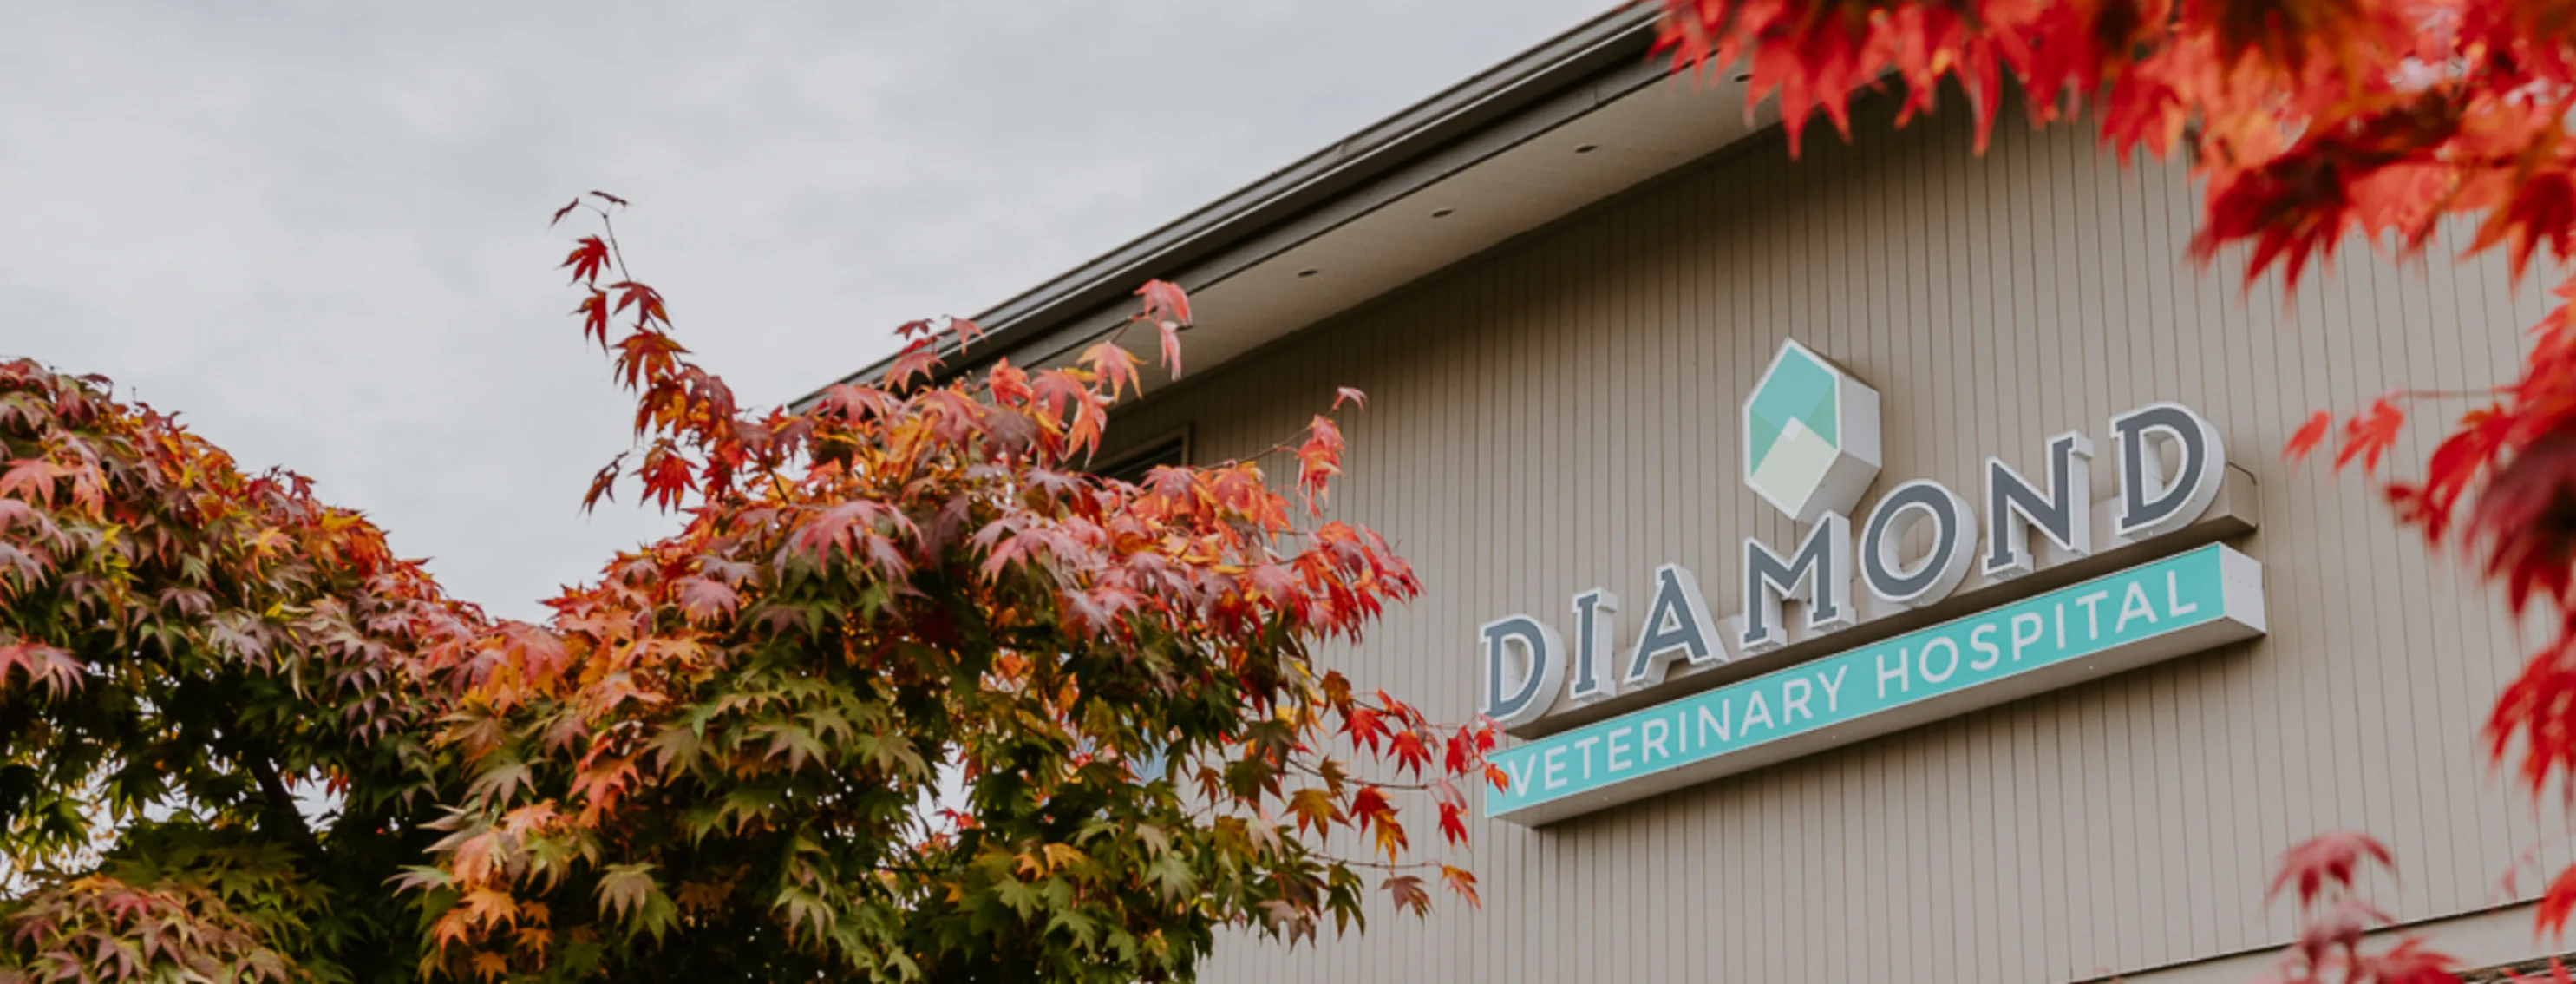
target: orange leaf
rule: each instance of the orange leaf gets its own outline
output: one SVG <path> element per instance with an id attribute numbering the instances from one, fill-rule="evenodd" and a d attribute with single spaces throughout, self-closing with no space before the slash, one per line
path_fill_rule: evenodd
<path id="1" fill-rule="evenodd" d="M 1464 897 L 1471 906 L 1481 910 L 1481 900 L 1477 890 L 1477 881 L 1474 875 L 1466 870 L 1444 864 L 1440 866 L 1443 879 L 1450 889 Z"/>
<path id="2" fill-rule="evenodd" d="M 1179 379 L 1182 374 L 1181 352 L 1178 334 L 1180 323 L 1169 320 L 1160 320 L 1155 323 L 1160 335 L 1162 364 L 1168 367 L 1172 379 Z"/>
<path id="3" fill-rule="evenodd" d="M 1127 389 L 1141 389 L 1136 356 L 1122 347 L 1106 342 L 1094 344 L 1083 352 L 1078 361 L 1109 385 L 1109 398 L 1114 399 Z"/>
<path id="4" fill-rule="evenodd" d="M 2286 441 L 2282 454 L 2285 461 L 2296 462 L 2306 458 L 2322 440 L 2330 429 L 2333 416 L 2328 411 L 2318 410 Z"/>
<path id="5" fill-rule="evenodd" d="M 2344 444 L 2337 457 L 2336 466 L 2339 470 L 2358 458 L 2362 461 L 2365 473 L 2374 472 L 2382 456 L 2393 444 L 2405 421 L 2405 412 L 2387 397 L 2379 397 L 2366 411 L 2347 422 L 2345 427 Z"/>
<path id="6" fill-rule="evenodd" d="M 1148 281 L 1134 292 L 1143 299 L 1143 317 L 1186 325 L 1192 322 L 1188 298 L 1185 291 L 1178 284 L 1158 279 Z"/>

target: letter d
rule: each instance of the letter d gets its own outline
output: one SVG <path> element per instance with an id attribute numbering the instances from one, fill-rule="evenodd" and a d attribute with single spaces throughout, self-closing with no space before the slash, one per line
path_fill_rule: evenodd
<path id="1" fill-rule="evenodd" d="M 1564 679 L 1563 645 L 1555 629 L 1528 615 L 1512 615 L 1483 625 L 1480 630 L 1485 681 L 1483 714 L 1508 727 L 1531 722 L 1549 709 Z"/>

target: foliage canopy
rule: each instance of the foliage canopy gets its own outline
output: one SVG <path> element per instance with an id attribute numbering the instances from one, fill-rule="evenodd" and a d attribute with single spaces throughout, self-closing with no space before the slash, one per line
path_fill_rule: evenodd
<path id="1" fill-rule="evenodd" d="M 1156 980 L 1186 977 L 1224 924 L 1300 939 L 1360 922 L 1369 890 L 1421 912 L 1435 878 L 1473 900 L 1471 874 L 1415 855 L 1397 801 L 1430 793 L 1446 840 L 1464 842 L 1462 780 L 1487 780 L 1488 726 L 1436 727 L 1410 706 L 1316 666 L 1317 645 L 1357 643 L 1370 619 L 1420 588 L 1380 536 L 1322 514 L 1342 443 L 1330 417 L 1316 416 L 1295 448 L 1296 489 L 1274 489 L 1255 461 L 1156 469 L 1137 484 L 1087 474 L 1116 400 L 1139 390 L 1138 358 L 1112 339 L 1065 367 L 942 374 L 941 358 L 978 334 L 971 321 L 916 322 L 886 379 L 835 387 L 809 409 L 746 410 L 673 339 L 663 298 L 623 272 L 606 225 L 619 200 L 596 193 L 580 201 L 603 225 L 570 254 L 582 324 L 638 399 L 636 451 L 600 472 L 590 502 L 628 482 L 684 522 L 553 600 L 545 626 L 496 620 L 448 598 L 359 515 L 321 505 L 292 474 L 248 475 L 167 417 L 28 362 L 0 365 L 0 593 L 0 854 L 27 885 L 0 905 L 0 979 L 225 979 L 759 979 Z M 1143 324 L 1174 366 L 1188 298 L 1160 281 L 1141 289 Z M 1402 784 L 1358 775 L 1352 754 L 1404 773 Z M 308 821 L 319 788 L 333 807 Z"/>

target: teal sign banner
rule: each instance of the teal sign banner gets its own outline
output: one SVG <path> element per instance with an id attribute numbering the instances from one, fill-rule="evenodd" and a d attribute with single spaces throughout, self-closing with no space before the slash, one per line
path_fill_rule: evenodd
<path id="1" fill-rule="evenodd" d="M 1862 647 L 1817 659 L 1499 751 L 1490 757 L 1508 775 L 1507 789 L 1485 791 L 1485 815 L 1534 826 L 2185 654 L 2264 634 L 2260 564 L 2231 548 L 2213 544 Z"/>

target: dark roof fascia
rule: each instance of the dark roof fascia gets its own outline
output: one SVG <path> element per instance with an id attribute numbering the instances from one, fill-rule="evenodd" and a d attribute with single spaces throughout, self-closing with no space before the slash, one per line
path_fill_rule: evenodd
<path id="1" fill-rule="evenodd" d="M 988 335 L 976 344 L 978 362 L 1019 350 L 1069 323 L 1130 300 L 1136 286 L 1226 251 L 1421 160 L 1466 137 L 1594 81 L 1607 70 L 1619 77 L 1611 93 L 1595 87 L 1580 98 L 1579 112 L 1662 75 L 1644 62 L 1655 34 L 1656 12 L 1641 6 L 1615 10 L 1541 44 L 1239 190 L 974 316 Z M 892 362 L 891 356 L 838 379 L 835 384 L 875 378 Z M 811 405 L 828 385 L 797 400 L 797 406 Z M 1544 130 L 1570 114 L 1548 112 Z"/>

